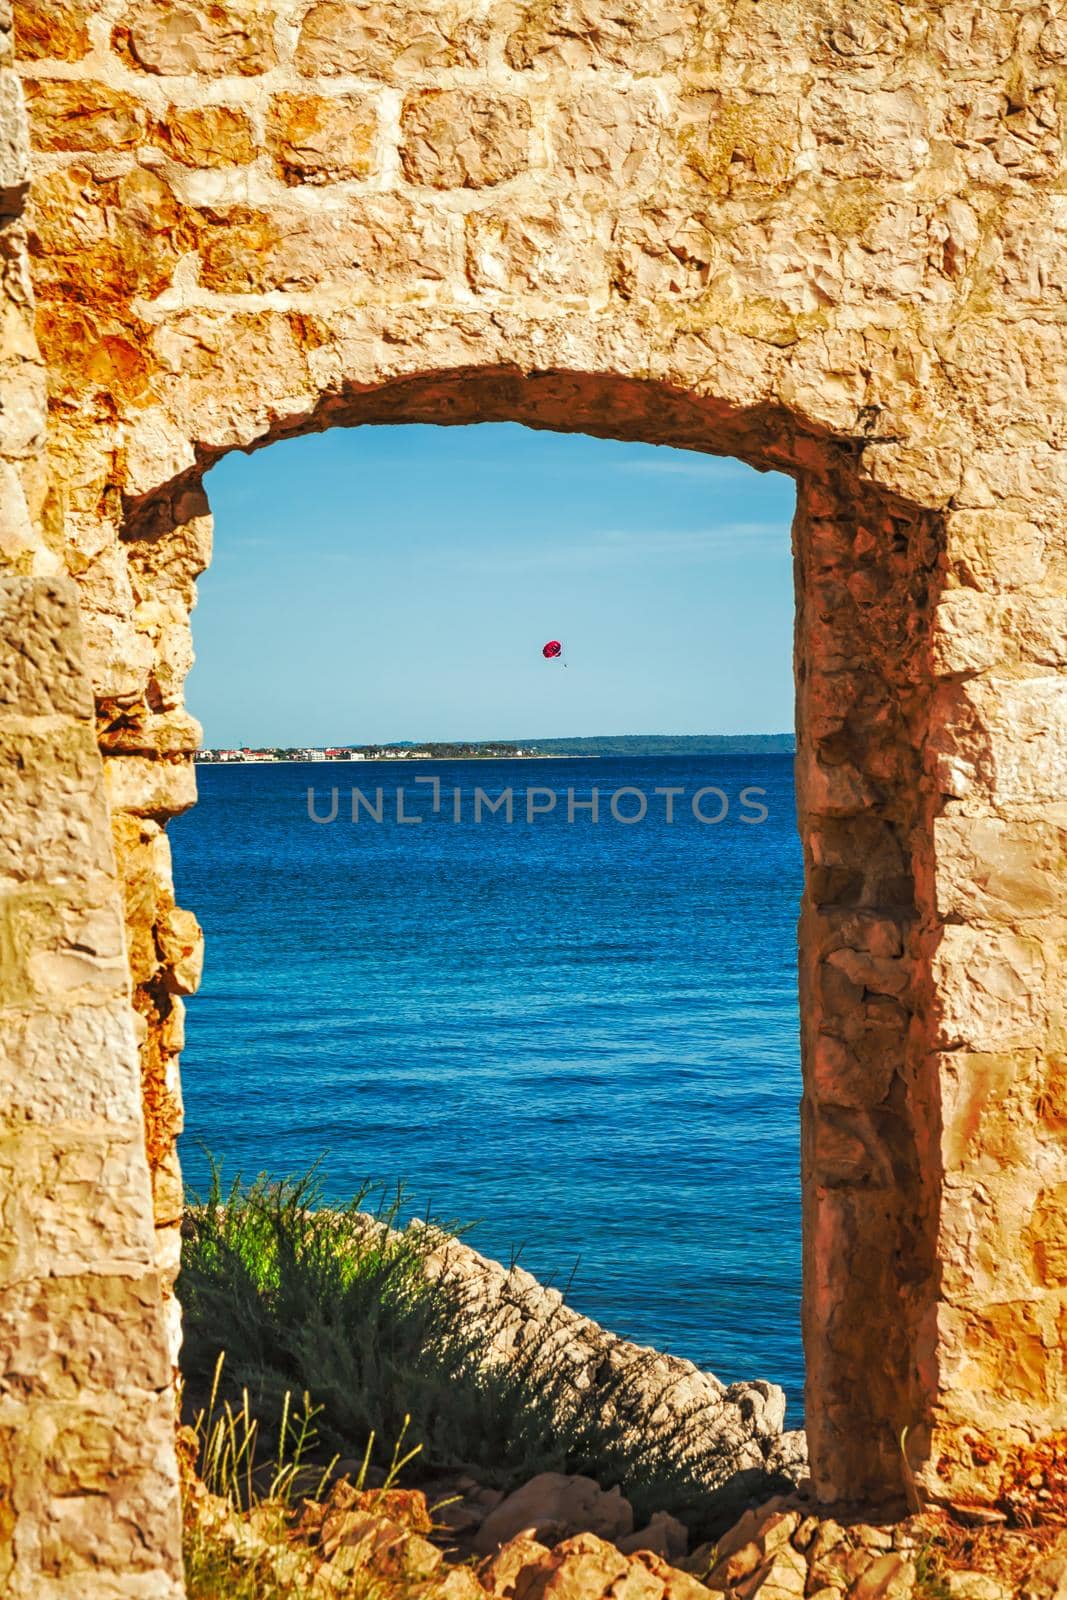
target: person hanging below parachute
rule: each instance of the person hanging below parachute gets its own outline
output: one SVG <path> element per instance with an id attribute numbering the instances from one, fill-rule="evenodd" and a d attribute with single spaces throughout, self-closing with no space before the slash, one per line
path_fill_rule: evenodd
<path id="1" fill-rule="evenodd" d="M 545 659 L 551 661 L 559 661 L 562 667 L 566 668 L 567 664 L 563 658 L 563 646 L 561 642 L 557 640 L 551 640 L 543 646 L 542 654 Z"/>

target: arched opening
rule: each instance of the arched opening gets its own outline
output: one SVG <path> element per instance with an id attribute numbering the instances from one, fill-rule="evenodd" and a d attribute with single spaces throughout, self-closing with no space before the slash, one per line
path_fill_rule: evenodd
<path id="1" fill-rule="evenodd" d="M 919 1157 L 930 1150 L 936 1099 L 921 1082 L 930 1067 L 917 1030 L 925 1001 L 915 962 L 921 930 L 928 797 L 921 778 L 927 665 L 925 623 L 938 570 L 938 542 L 929 515 L 873 487 L 857 474 L 853 453 L 773 407 L 745 410 L 665 385 L 615 376 L 479 368 L 411 377 L 372 387 L 346 386 L 321 400 L 311 415 L 251 428 L 246 448 L 339 423 L 503 421 L 735 456 L 793 474 L 799 487 L 794 542 L 797 583 L 798 804 L 806 883 L 800 942 L 801 1037 L 805 1076 L 803 1143 L 807 1421 L 817 1485 L 826 1497 L 882 1497 L 901 1481 L 900 1433 L 909 1427 L 915 1450 L 923 1449 L 926 1381 L 917 1354 L 932 1292 L 935 1171 Z M 126 545 L 139 598 L 169 589 L 190 598 L 193 572 L 206 561 L 206 510 L 199 479 L 227 447 L 196 447 L 196 466 L 165 487 L 128 501 Z M 103 701 L 105 749 L 113 750 L 120 847 L 145 848 L 143 828 L 122 816 L 122 770 L 153 729 L 172 726 L 183 674 L 160 642 L 143 710 Z M 161 1168 L 172 1166 L 176 1116 L 166 1111 L 169 1005 L 159 997 L 174 981 L 163 968 L 142 994 L 150 1024 L 149 1072 L 163 1087 L 147 1099 L 163 1108 L 154 1157 Z M 168 769 L 173 789 L 136 808 L 157 818 L 184 808 L 191 796 L 179 764 Z M 872 1302 L 895 1305 L 891 1320 L 873 1325 L 865 1310 Z"/>
<path id="2" fill-rule="evenodd" d="M 171 826 L 178 894 L 203 924 L 210 961 L 186 1022 L 184 1178 L 199 1191 L 208 1177 L 198 1141 L 246 1172 L 304 1170 L 323 1154 L 336 1199 L 368 1178 L 409 1181 L 413 1209 L 480 1221 L 470 1243 L 568 1289 L 570 1303 L 623 1337 L 688 1358 L 732 1384 L 759 1377 L 786 1389 L 789 1427 L 802 1423 L 796 937 L 802 874 L 792 778 L 792 481 L 706 455 L 491 424 L 446 430 L 411 426 L 333 432 L 224 462 L 206 481 L 216 520 L 215 555 L 195 615 L 198 661 L 185 694 L 212 747 L 408 747 L 404 762 L 235 763 L 200 768 L 198 806 Z M 429 762 L 409 753 L 432 742 L 497 737 L 557 759 Z M 557 751 L 559 736 L 638 734 L 680 733 L 672 757 L 636 740 Z M 544 628 L 566 639 L 566 665 L 547 666 L 539 650 Z M 337 825 L 311 824 L 304 793 L 311 785 L 323 814 L 339 789 Z"/>

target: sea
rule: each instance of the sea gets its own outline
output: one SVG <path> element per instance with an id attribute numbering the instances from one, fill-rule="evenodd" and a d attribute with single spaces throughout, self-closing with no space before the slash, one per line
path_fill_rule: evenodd
<path id="1" fill-rule="evenodd" d="M 802 1422 L 803 1361 L 800 1336 L 799 1073 L 796 931 L 802 873 L 790 756 L 703 756 L 200 766 L 198 807 L 170 825 L 178 901 L 197 913 L 208 938 L 203 988 L 189 1003 L 183 1077 L 187 1119 L 180 1150 L 188 1187 L 203 1193 L 213 1156 L 227 1178 L 299 1175 L 318 1161 L 326 1198 L 345 1200 L 365 1182 L 404 1190 L 406 1211 L 472 1227 L 469 1243 L 562 1288 L 575 1308 L 632 1340 L 685 1356 L 728 1382 L 765 1377 L 786 1387 L 790 1426 Z"/>

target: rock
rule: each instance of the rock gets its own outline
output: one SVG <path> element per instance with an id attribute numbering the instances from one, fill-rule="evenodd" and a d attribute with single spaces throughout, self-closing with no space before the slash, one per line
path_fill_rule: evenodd
<path id="1" fill-rule="evenodd" d="M 518 1579 L 526 1568 L 534 1566 L 550 1553 L 548 1547 L 527 1536 L 519 1535 L 506 1543 L 493 1555 L 482 1562 L 477 1570 L 479 1579 L 489 1592 L 506 1600 L 510 1600 L 515 1593 Z"/>
<path id="2" fill-rule="evenodd" d="M 986 1573 L 963 1571 L 950 1571 L 943 1575 L 941 1582 L 950 1600 L 1013 1600 L 1013 1591 L 1008 1585 Z"/>
<path id="3" fill-rule="evenodd" d="M 664 1587 L 664 1600 L 708 1600 L 709 1590 L 692 1575 L 675 1567 L 653 1552 L 641 1549 L 634 1558 L 655 1576 L 662 1580 Z"/>
<path id="4" fill-rule="evenodd" d="M 356 1510 L 341 1513 L 322 1529 L 321 1549 L 338 1570 L 346 1573 L 368 1568 L 378 1575 L 413 1582 L 425 1581 L 437 1570 L 443 1559 L 441 1552 L 427 1540 L 409 1531 L 387 1517 Z"/>
<path id="5" fill-rule="evenodd" d="M 535 1565 L 524 1569 L 515 1587 L 515 1600 L 588 1600 L 610 1594 L 618 1600 L 663 1600 L 664 1584 L 641 1563 L 623 1556 L 610 1544 L 592 1534 L 585 1533 L 562 1542 Z"/>
<path id="6" fill-rule="evenodd" d="M 757 1570 L 752 1576 L 737 1585 L 738 1600 L 752 1600 L 758 1596 L 760 1600 L 803 1600 L 807 1586 L 808 1568 L 804 1556 L 787 1543 L 781 1545 Z"/>
<path id="7" fill-rule="evenodd" d="M 485 1600 L 485 1591 L 472 1570 L 466 1566 L 455 1566 L 450 1569 L 441 1581 L 435 1581 L 433 1588 L 433 1600 Z"/>
<path id="8" fill-rule="evenodd" d="M 897 1553 L 888 1553 L 877 1557 L 862 1574 L 850 1592 L 850 1600 L 909 1600 L 913 1590 L 916 1573 L 915 1565 Z"/>
<path id="9" fill-rule="evenodd" d="M 1067 1549 L 1038 1563 L 1025 1579 L 1019 1600 L 1067 1600 Z"/>
<path id="10" fill-rule="evenodd" d="M 487 1555 L 521 1533 L 543 1538 L 545 1543 L 554 1544 L 576 1533 L 589 1532 L 611 1540 L 631 1533 L 633 1528 L 633 1509 L 617 1488 L 605 1492 L 593 1479 L 556 1473 L 542 1473 L 509 1496 L 485 1519 L 474 1542 L 475 1550 Z"/>
<path id="11" fill-rule="evenodd" d="M 632 1534 L 614 1539 L 616 1546 L 624 1554 L 631 1554 L 641 1551 L 650 1551 L 672 1562 L 677 1562 L 687 1555 L 689 1538 L 686 1526 L 669 1513 L 661 1511 L 653 1515 L 647 1527 Z"/>

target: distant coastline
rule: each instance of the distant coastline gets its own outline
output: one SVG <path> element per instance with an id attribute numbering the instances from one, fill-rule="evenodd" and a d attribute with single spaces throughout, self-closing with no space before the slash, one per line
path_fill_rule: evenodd
<path id="1" fill-rule="evenodd" d="M 385 746 L 353 744 L 333 747 L 209 747 L 197 753 L 196 762 L 207 765 L 348 762 L 446 761 L 621 757 L 729 755 L 795 755 L 795 737 L 790 733 L 776 734 L 707 735 L 633 735 L 471 742 L 396 742 Z"/>

